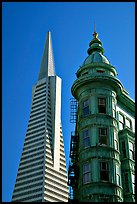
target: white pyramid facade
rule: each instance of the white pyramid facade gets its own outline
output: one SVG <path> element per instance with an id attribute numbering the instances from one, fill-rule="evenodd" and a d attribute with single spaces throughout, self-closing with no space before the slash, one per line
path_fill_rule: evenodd
<path id="1" fill-rule="evenodd" d="M 32 102 L 30 116 L 23 149 L 17 174 L 16 181 L 12 198 L 12 202 L 68 202 L 68 193 L 67 178 L 66 163 L 64 151 L 64 147 L 62 130 L 61 119 L 61 79 L 57 76 L 49 76 L 47 75 L 39 80 L 33 87 L 32 96 Z M 40 71 L 39 77 L 42 76 Z M 49 73 L 48 70 L 44 73 Z"/>

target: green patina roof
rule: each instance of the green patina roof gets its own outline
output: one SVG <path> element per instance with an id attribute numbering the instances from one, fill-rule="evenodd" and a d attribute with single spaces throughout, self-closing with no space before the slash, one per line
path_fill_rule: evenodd
<path id="1" fill-rule="evenodd" d="M 102 63 L 110 64 L 109 60 L 101 53 L 97 51 L 95 51 L 91 53 L 85 60 L 82 66 L 92 63 L 99 62 L 104 62 Z"/>
<path id="2" fill-rule="evenodd" d="M 93 35 L 94 37 L 89 44 L 89 49 L 87 51 L 89 55 L 85 60 L 82 66 L 92 63 L 101 62 L 108 64 L 110 64 L 110 63 L 106 56 L 103 55 L 104 51 L 103 46 L 102 48 L 102 43 L 98 37 L 98 35 L 95 31 Z"/>

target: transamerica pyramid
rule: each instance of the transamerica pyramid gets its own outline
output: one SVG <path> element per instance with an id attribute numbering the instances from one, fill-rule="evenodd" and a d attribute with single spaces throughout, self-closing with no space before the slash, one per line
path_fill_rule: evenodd
<path id="1" fill-rule="evenodd" d="M 68 202 L 68 193 L 67 178 L 66 163 L 64 151 L 64 147 L 62 130 L 61 119 L 61 78 L 56 75 L 55 72 L 54 61 L 52 47 L 51 33 L 47 31 L 47 36 L 43 54 L 39 73 L 38 80 L 32 89 L 32 100 L 30 116 L 29 120 L 22 153 L 19 166 L 13 193 L 12 198 L 12 202 Z"/>

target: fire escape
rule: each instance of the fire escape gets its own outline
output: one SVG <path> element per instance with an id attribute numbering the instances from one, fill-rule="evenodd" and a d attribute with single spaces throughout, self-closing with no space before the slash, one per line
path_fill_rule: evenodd
<path id="1" fill-rule="evenodd" d="M 77 136 L 76 132 L 71 132 L 70 149 L 70 153 L 69 158 L 70 158 L 69 162 L 68 177 L 69 194 L 69 202 L 74 201 L 76 201 L 76 194 L 77 194 L 76 192 L 78 176 L 77 160 L 78 158 L 77 152 L 78 140 L 78 134 Z M 72 123 L 76 123 L 77 115 L 77 102 L 74 98 L 72 99 L 71 100 L 70 106 L 71 110 L 70 121 Z"/>

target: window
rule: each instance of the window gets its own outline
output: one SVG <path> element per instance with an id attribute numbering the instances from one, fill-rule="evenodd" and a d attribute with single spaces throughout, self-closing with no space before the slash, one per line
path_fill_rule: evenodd
<path id="1" fill-rule="evenodd" d="M 125 158 L 126 158 L 126 148 L 125 141 L 122 141 L 122 157 Z"/>
<path id="2" fill-rule="evenodd" d="M 124 128 L 124 116 L 120 114 L 119 115 L 119 130 L 125 129 Z"/>
<path id="3" fill-rule="evenodd" d="M 89 131 L 88 130 L 84 130 L 83 135 L 83 144 L 85 148 L 90 146 L 90 142 Z"/>
<path id="4" fill-rule="evenodd" d="M 98 98 L 98 112 L 101 113 L 106 113 L 106 98 Z"/>
<path id="5" fill-rule="evenodd" d="M 126 117 L 125 123 L 126 121 L 126 127 L 130 128 L 131 130 L 131 120 L 127 118 Z"/>
<path id="6" fill-rule="evenodd" d="M 120 185 L 120 178 L 119 171 L 119 167 L 120 166 L 116 165 L 116 181 L 117 185 L 121 186 Z"/>
<path id="7" fill-rule="evenodd" d="M 129 155 L 130 159 L 135 160 L 135 151 L 134 144 L 131 142 L 129 142 Z"/>
<path id="8" fill-rule="evenodd" d="M 89 163 L 85 163 L 83 166 L 83 184 L 89 183 L 90 181 L 90 164 Z"/>
<path id="9" fill-rule="evenodd" d="M 132 189 L 134 195 L 135 193 L 135 174 L 132 174 Z"/>
<path id="10" fill-rule="evenodd" d="M 102 70 L 97 70 L 98 73 L 104 73 L 106 71 Z"/>
<path id="11" fill-rule="evenodd" d="M 108 128 L 99 128 L 99 144 L 102 145 L 107 145 L 108 143 L 107 129 Z"/>
<path id="12" fill-rule="evenodd" d="M 128 173 L 125 173 L 124 177 L 125 187 L 125 191 L 128 192 L 129 192 L 129 184 Z"/>
<path id="13" fill-rule="evenodd" d="M 109 181 L 109 163 L 105 161 L 102 161 L 100 164 L 100 179 L 104 181 Z"/>
<path id="14" fill-rule="evenodd" d="M 116 132 L 114 132 L 114 145 L 116 150 L 118 150 L 118 140 Z"/>
<path id="15" fill-rule="evenodd" d="M 116 107 L 114 99 L 112 101 L 112 114 L 115 119 L 116 117 Z"/>
<path id="16" fill-rule="evenodd" d="M 83 103 L 83 115 L 85 116 L 89 114 L 89 100 L 87 98 Z"/>

